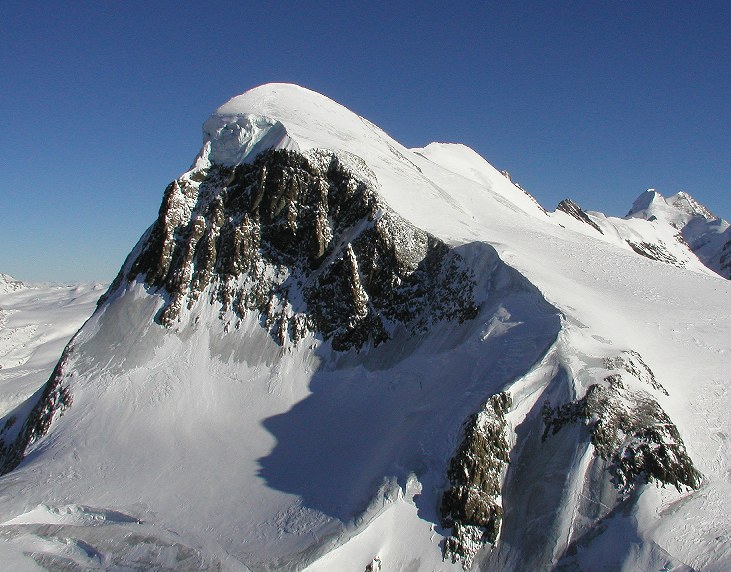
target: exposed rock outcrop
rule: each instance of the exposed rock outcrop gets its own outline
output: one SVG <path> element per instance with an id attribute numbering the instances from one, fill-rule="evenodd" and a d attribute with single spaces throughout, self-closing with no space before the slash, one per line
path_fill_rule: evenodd
<path id="1" fill-rule="evenodd" d="M 47 383 L 43 388 L 39 400 L 25 419 L 20 425 L 16 414 L 9 414 L 0 430 L 0 476 L 12 470 L 22 461 L 26 448 L 47 433 L 55 415 L 61 413 L 72 404 L 72 397 L 67 387 L 62 383 L 63 369 L 67 363 L 69 351 L 67 347 Z"/>
<path id="2" fill-rule="evenodd" d="M 470 567 L 477 552 L 486 544 L 495 544 L 499 535 L 503 512 L 500 500 L 501 482 L 504 469 L 509 460 L 508 456 L 509 450 L 505 416 L 512 404 L 511 395 L 505 391 L 488 399 L 479 412 L 472 415 L 464 424 L 464 438 L 448 469 L 449 489 L 444 492 L 441 503 L 441 515 L 443 527 L 452 529 L 451 536 L 444 541 L 444 557 L 463 564 L 466 569 Z"/>
<path id="3" fill-rule="evenodd" d="M 633 350 L 630 350 L 612 358 L 604 358 L 603 363 L 604 367 L 610 370 L 623 370 L 632 375 L 640 381 L 661 392 L 665 395 L 669 395 L 666 389 L 657 380 L 655 374 L 644 361 L 639 353 Z"/>
<path id="4" fill-rule="evenodd" d="M 163 296 L 165 303 L 155 319 L 170 328 L 206 293 L 210 303 L 219 305 L 222 328 L 227 332 L 230 323 L 254 311 L 278 344 L 296 343 L 310 332 L 330 341 L 334 350 L 342 351 L 385 342 L 399 325 L 412 334 L 424 333 L 431 325 L 442 321 L 471 319 L 479 312 L 474 300 L 475 279 L 463 259 L 439 239 L 419 229 L 391 210 L 378 194 L 375 177 L 361 159 L 341 153 L 314 150 L 306 156 L 295 151 L 273 150 L 261 154 L 254 163 L 228 167 L 201 163 L 167 187 L 156 223 L 100 301 L 103 305 L 125 282 L 139 279 Z M 13 419 L 0 431 L 0 474 L 13 470 L 21 460 L 27 447 L 47 432 L 55 415 L 71 405 L 71 393 L 62 383 L 62 372 L 68 348 L 22 426 Z"/>
<path id="5" fill-rule="evenodd" d="M 338 351 L 384 342 L 398 323 L 413 333 L 425 331 L 429 324 L 445 320 L 463 320 L 475 317 L 477 309 L 473 300 L 474 278 L 458 256 L 437 238 L 417 228 L 391 210 L 378 194 L 376 178 L 359 158 L 332 152 L 309 152 L 307 156 L 293 151 L 274 150 L 261 154 L 254 163 L 229 168 L 216 165 L 190 172 L 167 187 L 158 219 L 140 253 L 123 279 L 132 280 L 139 276 L 150 286 L 165 291 L 169 297 L 157 320 L 168 327 L 176 323 L 185 307 L 190 309 L 209 286 L 213 302 L 219 302 L 224 321 L 230 311 L 238 320 L 248 312 L 258 312 L 264 325 L 279 343 L 296 342 L 308 333 L 318 333 Z"/>
<path id="6" fill-rule="evenodd" d="M 621 373 L 616 373 L 605 378 L 603 383 L 592 384 L 582 398 L 554 407 L 547 401 L 543 406 L 544 431 L 543 440 L 559 432 L 568 423 L 583 423 L 588 429 L 595 454 L 608 461 L 614 482 L 623 495 L 641 484 L 654 481 L 675 486 L 680 492 L 684 487 L 698 489 L 701 477 L 689 457 L 676 427 L 655 399 L 648 392 L 631 390 L 624 385 Z M 616 367 L 626 368 L 635 366 L 617 357 Z"/>
<path id="7" fill-rule="evenodd" d="M 589 225 L 602 234 L 604 234 L 598 224 L 593 221 L 583 209 L 576 203 L 570 199 L 564 199 L 558 204 L 557 209 L 575 218 L 580 221 Z"/>
<path id="8" fill-rule="evenodd" d="M 681 268 L 685 267 L 685 263 L 670 253 L 662 241 L 656 243 L 640 242 L 636 242 L 626 239 L 626 242 L 636 253 L 652 260 L 662 262 Z"/>
<path id="9" fill-rule="evenodd" d="M 365 572 L 381 572 L 382 568 L 382 563 L 380 557 L 376 557 L 365 567 Z"/>

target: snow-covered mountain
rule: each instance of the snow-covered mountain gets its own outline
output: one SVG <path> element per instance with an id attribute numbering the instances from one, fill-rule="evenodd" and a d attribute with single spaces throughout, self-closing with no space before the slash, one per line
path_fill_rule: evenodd
<path id="1" fill-rule="evenodd" d="M 652 221 L 663 222 L 679 230 L 688 246 L 705 265 L 727 279 L 731 279 L 731 226 L 729 222 L 718 217 L 686 193 L 680 192 L 665 199 L 656 190 L 651 189 L 639 197 L 626 217 L 642 218 Z"/>
<path id="2" fill-rule="evenodd" d="M 93 315 L 69 343 L 43 390 L 0 419 L 3 476 L 0 481 L 0 553 L 19 567 L 275 570 L 619 570 L 724 570 L 731 566 L 730 393 L 726 391 L 731 354 L 731 283 L 708 269 L 678 235 L 698 214 L 679 227 L 653 213 L 619 220 L 584 211 L 569 201 L 549 214 L 526 192 L 464 145 L 435 144 L 409 151 L 379 128 L 324 96 L 293 85 L 269 84 L 232 99 L 205 121 L 203 147 L 190 170 L 167 186 L 157 219 L 136 245 Z"/>
<path id="3" fill-rule="evenodd" d="M 716 216 L 687 193 L 679 192 L 666 199 L 657 191 L 650 189 L 639 196 L 625 218 L 607 217 L 601 213 L 584 211 L 581 207 L 569 199 L 562 201 L 554 214 L 562 223 L 582 232 L 596 236 L 598 232 L 602 239 L 632 250 L 646 257 L 681 267 L 702 271 L 704 266 L 727 279 L 731 279 L 731 230 L 728 222 Z"/>
<path id="4" fill-rule="evenodd" d="M 15 279 L 11 276 L 7 274 L 0 273 L 0 294 L 6 294 L 20 290 L 26 286 L 20 281 Z"/>

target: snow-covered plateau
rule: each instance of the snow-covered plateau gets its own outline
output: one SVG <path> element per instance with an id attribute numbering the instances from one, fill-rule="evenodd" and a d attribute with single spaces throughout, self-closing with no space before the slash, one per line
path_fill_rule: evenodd
<path id="1" fill-rule="evenodd" d="M 231 99 L 205 122 L 203 147 L 191 168 L 167 187 L 157 219 L 139 240 L 94 311 L 95 291 L 28 293 L 8 278 L 0 296 L 2 326 L 0 415 L 0 558 L 10 569 L 407 571 L 644 570 L 731 570 L 731 280 L 730 226 L 684 192 L 667 198 L 652 190 L 640 196 L 626 218 L 607 217 L 566 200 L 552 213 L 465 145 L 437 143 L 408 150 L 376 126 L 320 94 L 289 84 L 268 84 Z M 37 333 L 47 322 L 64 325 L 66 338 L 90 315 L 65 348 L 43 341 Z"/>

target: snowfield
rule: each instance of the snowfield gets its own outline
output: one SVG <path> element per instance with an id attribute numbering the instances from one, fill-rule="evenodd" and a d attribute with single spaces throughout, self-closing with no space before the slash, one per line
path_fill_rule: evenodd
<path id="1" fill-rule="evenodd" d="M 96 302 L 107 287 L 101 284 L 85 284 L 66 286 L 27 285 L 5 274 L 0 274 L 0 418 L 4 416 L 31 396 L 47 381 L 64 347 L 84 322 L 94 312 Z"/>
<path id="2" fill-rule="evenodd" d="M 722 571 L 731 569 L 731 285 L 677 233 L 726 234 L 729 225 L 698 207 L 681 213 L 662 197 L 646 196 L 626 219 L 583 213 L 595 226 L 564 211 L 547 212 L 527 193 L 466 146 L 438 143 L 410 151 L 371 123 L 322 95 L 289 84 L 268 84 L 231 99 L 205 122 L 203 147 L 192 168 L 165 191 L 166 218 L 143 236 L 98 309 L 72 340 L 58 366 L 54 394 L 38 392 L 71 334 L 91 312 L 99 289 L 35 291 L 23 289 L 0 294 L 0 374 L 1 434 L 7 447 L 22 437 L 29 410 L 47 398 L 48 423 L 26 445 L 22 461 L 0 479 L 0 558 L 13 569 L 338 570 L 611 570 Z M 225 207 L 260 188 L 275 169 L 259 155 L 273 148 L 296 154 L 334 178 L 323 157 L 334 157 L 408 223 L 442 241 L 471 276 L 475 312 L 471 319 L 434 321 L 419 334 L 397 320 L 386 321 L 388 340 L 339 351 L 313 324 L 298 341 L 278 336 L 258 311 L 226 307 L 216 290 L 223 279 L 219 264 L 197 270 L 224 248 L 212 239 L 228 224 Z M 479 490 L 483 459 L 467 460 L 462 476 L 447 471 L 465 444 L 468 419 L 491 420 L 483 443 L 499 476 L 498 490 L 478 495 L 498 518 L 496 541 L 480 537 L 487 526 L 445 521 L 441 495 L 461 477 Z M 336 235 L 320 233 L 333 242 L 310 276 L 321 280 L 341 252 L 356 302 L 349 329 L 372 314 L 376 298 L 364 262 L 353 253 L 358 235 L 383 220 L 383 209 Z M 192 284 L 169 325 L 161 325 L 160 312 L 170 304 L 172 293 L 131 272 L 140 256 L 155 259 L 147 245 L 167 231 L 169 249 L 157 257 L 176 268 L 173 284 Z M 304 215 L 293 207 L 296 172 L 270 206 L 292 229 Z M 393 250 L 402 245 L 417 261 L 409 273 L 424 272 L 425 258 L 418 233 L 396 229 Z M 291 290 L 282 315 L 312 315 L 305 286 L 283 280 Z M 250 288 L 249 276 L 272 281 L 273 265 L 230 278 L 232 288 Z M 511 398 L 504 419 L 487 408 L 490 398 L 505 391 Z M 244 217 L 234 240 L 237 247 L 256 234 Z M 498 432 L 506 440 L 509 462 L 501 462 Z M 460 554 L 444 550 L 450 539 L 459 537 Z M 262 190 L 253 204 L 270 207 Z M 599 431 L 616 419 L 616 434 Z M 713 226 L 699 232 L 697 215 Z M 186 251 L 191 235 L 199 246 Z M 619 453 L 601 457 L 602 447 Z"/>

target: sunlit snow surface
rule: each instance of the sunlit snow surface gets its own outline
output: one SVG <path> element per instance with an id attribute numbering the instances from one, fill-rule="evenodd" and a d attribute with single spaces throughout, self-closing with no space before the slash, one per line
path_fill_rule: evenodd
<path id="1" fill-rule="evenodd" d="M 442 326 L 419 338 L 398 337 L 371 351 L 336 354 L 314 337 L 279 348 L 254 318 L 225 333 L 216 308 L 203 296 L 173 331 L 152 321 L 163 301 L 140 283 L 124 284 L 78 333 L 65 373 L 75 401 L 18 468 L 0 480 L 0 559 L 6 554 L 14 569 L 49 567 L 113 568 L 362 570 L 378 556 L 385 570 L 459 570 L 460 565 L 442 561 L 438 504 L 448 462 L 459 442 L 461 423 L 491 395 L 507 388 L 515 404 L 507 416 L 513 448 L 502 497 L 506 517 L 497 548 L 481 552 L 476 565 L 485 570 L 547 569 L 564 565 L 570 570 L 728 570 L 731 566 L 731 393 L 727 390 L 731 356 L 731 284 L 689 258 L 685 269 L 649 260 L 558 213 L 547 215 L 530 197 L 468 148 L 437 143 L 409 151 L 366 120 L 322 96 L 295 86 L 273 83 L 232 99 L 208 119 L 201 161 L 250 161 L 234 144 L 260 151 L 260 142 L 292 149 L 331 148 L 359 155 L 375 173 L 386 201 L 404 218 L 453 245 L 477 274 L 480 312 L 475 321 Z M 578 509 L 588 491 L 601 501 L 617 491 L 584 488 L 592 465 L 589 445 L 576 430 L 543 445 L 540 440 L 542 400 L 567 401 L 605 374 L 601 360 L 631 350 L 639 352 L 670 395 L 655 396 L 678 428 L 705 482 L 695 493 L 645 486 L 637 501 L 611 513 L 591 535 L 580 535 L 586 517 Z M 625 221 L 641 236 L 655 237 L 650 221 Z"/>
<path id="2" fill-rule="evenodd" d="M 66 343 L 92 313 L 98 299 L 105 290 L 107 285 L 89 284 L 65 286 L 27 285 L 8 276 L 0 274 L 0 419 L 34 393 L 46 382 Z"/>

